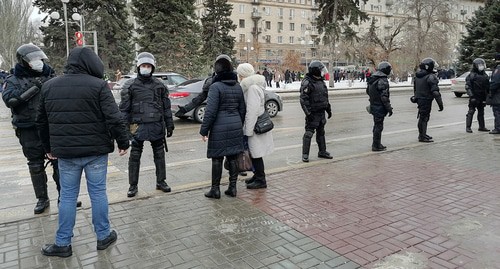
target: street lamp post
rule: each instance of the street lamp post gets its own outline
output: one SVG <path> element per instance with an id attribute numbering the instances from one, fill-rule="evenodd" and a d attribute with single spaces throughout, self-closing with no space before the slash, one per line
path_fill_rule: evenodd
<path id="1" fill-rule="evenodd" d="M 307 58 L 308 46 L 312 45 L 313 43 L 313 41 L 311 40 L 307 41 L 307 36 L 309 35 L 309 31 L 305 31 L 304 34 L 304 36 L 301 42 L 302 46 L 303 44 L 305 48 L 304 59 L 305 57 L 305 66 L 306 74 L 308 71 Z"/>
<path id="2" fill-rule="evenodd" d="M 68 28 L 67 7 L 67 2 L 68 4 L 70 0 L 60 0 L 63 4 L 64 19 L 65 29 L 66 50 L 67 58 L 69 55 L 69 45 Z M 72 10 L 74 11 L 74 12 L 71 17 L 75 22 L 71 22 L 79 25 L 80 31 L 83 35 L 84 31 L 84 19 L 82 15 L 76 12 L 76 8 Z M 56 20 L 60 19 L 60 15 L 59 12 L 55 11 L 50 14 L 51 18 Z M 96 39 L 96 33 L 94 33 L 94 39 Z M 96 47 L 96 54 L 97 52 L 97 48 L 96 43 L 94 43 Z"/>
<path id="3" fill-rule="evenodd" d="M 248 64 L 249 60 L 249 52 L 254 50 L 254 49 L 253 45 L 251 48 L 250 45 L 251 40 L 249 39 L 247 39 L 246 42 L 247 46 L 244 47 L 244 49 L 246 52 L 246 61 Z"/>
<path id="4" fill-rule="evenodd" d="M 63 8 L 65 24 L 65 30 L 66 46 L 67 58 L 69 55 L 69 46 L 68 33 L 68 29 L 67 12 L 67 3 L 69 3 L 69 0 L 61 0 L 63 4 Z"/>

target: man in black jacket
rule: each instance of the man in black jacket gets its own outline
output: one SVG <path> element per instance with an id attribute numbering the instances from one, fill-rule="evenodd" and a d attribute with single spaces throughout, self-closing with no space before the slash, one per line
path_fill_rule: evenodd
<path id="1" fill-rule="evenodd" d="M 468 95 L 469 95 L 468 113 L 466 115 L 466 133 L 473 133 L 471 127 L 474 115 L 476 108 L 478 112 L 477 117 L 479 127 L 478 131 L 486 132 L 490 130 L 485 127 L 484 112 L 486 98 L 489 86 L 489 78 L 485 71 L 486 66 L 485 61 L 481 58 L 477 58 L 473 60 L 473 66 L 471 71 L 466 78 L 466 83 L 465 87 Z"/>
<path id="2" fill-rule="evenodd" d="M 14 75 L 8 76 L 5 81 L 4 90 L 2 96 L 5 103 L 11 110 L 12 114 L 12 123 L 19 141 L 22 146 L 23 152 L 28 161 L 28 167 L 35 194 L 38 201 L 34 209 L 35 214 L 43 213 L 50 203 L 49 200 L 47 186 L 47 176 L 45 166 L 45 152 L 42 146 L 35 124 L 36 108 L 39 102 L 40 90 L 43 84 L 54 76 L 54 70 L 48 65 L 43 62 L 48 59 L 43 51 L 37 46 L 30 44 L 26 44 L 19 47 L 16 52 L 17 62 L 14 69 Z M 49 160 L 53 168 L 53 178 L 56 184 L 58 192 L 60 191 L 59 178 L 59 174 L 57 160 Z"/>
<path id="3" fill-rule="evenodd" d="M 418 106 L 418 125 L 419 134 L 418 138 L 419 142 L 434 142 L 431 136 L 427 135 L 427 126 L 430 116 L 432 105 L 432 101 L 435 99 L 439 107 L 439 111 L 443 111 L 444 107 L 438 85 L 439 81 L 435 73 L 438 65 L 432 58 L 424 58 L 419 66 L 420 70 L 416 72 L 414 83 L 414 93 Z"/>
<path id="4" fill-rule="evenodd" d="M 106 182 L 108 158 L 108 154 L 114 151 L 114 139 L 118 143 L 119 155 L 125 155 L 129 146 L 128 134 L 119 110 L 112 94 L 103 78 L 104 74 L 104 66 L 101 60 L 91 49 L 84 47 L 79 47 L 72 50 L 68 58 L 64 75 L 53 79 L 45 83 L 42 87 L 36 122 L 44 149 L 50 159 L 58 159 L 60 173 L 61 193 L 61 199 L 59 207 L 59 223 L 54 244 L 47 244 L 42 247 L 42 255 L 67 257 L 72 255 L 71 241 L 76 217 L 76 200 L 79 194 L 82 171 L 85 171 L 88 191 L 91 200 L 92 212 L 92 220 L 97 237 L 97 250 L 104 250 L 117 239 L 116 231 L 110 229 L 110 224 L 108 214 L 108 201 L 106 191 Z"/>
<path id="5" fill-rule="evenodd" d="M 153 76 L 156 64 L 154 56 L 150 53 L 146 52 L 142 52 L 137 57 L 137 78 L 128 80 L 123 87 L 121 93 L 121 101 L 119 106 L 123 116 L 130 126 L 130 132 L 132 136 L 132 145 L 129 160 L 129 189 L 127 193 L 127 197 L 134 197 L 138 191 L 138 186 L 140 163 L 140 159 L 142 154 L 145 141 L 150 141 L 152 147 L 154 160 L 156 171 L 156 189 L 169 193 L 171 189 L 166 182 L 166 165 L 165 158 L 166 142 L 165 135 L 171 138 L 174 128 L 171 109 L 171 104 L 166 86 L 159 80 Z"/>
<path id="6" fill-rule="evenodd" d="M 327 121 L 325 115 L 326 111 L 329 120 L 332 115 L 331 106 L 328 99 L 328 90 L 324 82 L 324 75 L 329 72 L 322 63 L 318 61 L 312 61 L 308 68 L 308 72 L 301 83 L 300 92 L 300 103 L 306 117 L 305 120 L 305 133 L 303 137 L 302 160 L 304 162 L 309 162 L 309 153 L 311 141 L 315 131 L 316 131 L 316 141 L 319 147 L 318 158 L 332 159 L 333 158 L 326 149 L 325 131 L 324 128 Z"/>
<path id="7" fill-rule="evenodd" d="M 370 107 L 370 112 L 373 116 L 374 123 L 373 134 L 372 151 L 382 151 L 387 150 L 385 146 L 381 144 L 381 137 L 385 115 L 392 116 L 393 112 L 390 102 L 389 83 L 387 77 L 391 72 L 392 66 L 386 61 L 379 63 L 377 70 L 373 75 L 368 78 L 367 87 L 367 94 L 369 95 Z"/>
<path id="8" fill-rule="evenodd" d="M 490 83 L 488 99 L 487 103 L 492 106 L 494 117 L 494 124 L 495 128 L 489 134 L 500 134 L 500 52 L 497 52 L 495 56 L 496 64 L 495 69 L 492 74 Z"/>

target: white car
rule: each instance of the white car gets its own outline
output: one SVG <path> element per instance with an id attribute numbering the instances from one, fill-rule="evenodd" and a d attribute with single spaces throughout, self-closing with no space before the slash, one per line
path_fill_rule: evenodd
<path id="1" fill-rule="evenodd" d="M 470 72 L 466 72 L 461 75 L 461 76 L 451 79 L 451 91 L 454 92 L 454 93 L 456 97 L 460 97 L 464 94 L 467 94 L 465 87 L 465 81 Z M 491 77 L 492 71 L 488 70 L 486 72 L 489 77 Z"/>

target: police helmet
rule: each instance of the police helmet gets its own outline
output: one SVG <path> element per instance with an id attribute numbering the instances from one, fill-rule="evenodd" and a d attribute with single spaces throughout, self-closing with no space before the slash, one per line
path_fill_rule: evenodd
<path id="1" fill-rule="evenodd" d="M 474 58 L 472 65 L 473 63 L 473 71 L 483 71 L 485 69 L 486 65 L 484 59 L 480 58 L 476 58 L 475 60 Z"/>
<path id="2" fill-rule="evenodd" d="M 377 70 L 387 75 L 391 75 L 390 74 L 392 70 L 392 67 L 390 63 L 386 61 L 385 61 L 378 63 L 378 67 Z"/>
<path id="3" fill-rule="evenodd" d="M 218 56 L 217 57 L 214 64 L 214 71 L 215 73 L 228 72 L 233 71 L 233 67 L 231 58 L 227 55 L 226 54 L 222 54 Z"/>
<path id="4" fill-rule="evenodd" d="M 319 77 L 323 77 L 328 71 L 324 64 L 319 61 L 313 61 L 309 64 L 308 69 L 308 73 L 314 76 Z"/>
<path id="5" fill-rule="evenodd" d="M 153 66 L 154 69 L 156 67 L 155 58 L 151 53 L 147 52 L 141 52 L 141 53 L 137 55 L 136 62 L 137 60 L 136 66 L 138 67 L 142 64 L 149 64 Z"/>
<path id="6" fill-rule="evenodd" d="M 24 44 L 19 47 L 16 52 L 16 56 L 18 63 L 24 66 L 29 67 L 28 63 L 35 60 L 47 60 L 48 58 L 44 52 L 37 46 L 32 44 Z"/>
<path id="7" fill-rule="evenodd" d="M 422 60 L 419 66 L 419 68 L 427 71 L 432 72 L 439 66 L 435 60 L 431 58 L 426 58 Z"/>

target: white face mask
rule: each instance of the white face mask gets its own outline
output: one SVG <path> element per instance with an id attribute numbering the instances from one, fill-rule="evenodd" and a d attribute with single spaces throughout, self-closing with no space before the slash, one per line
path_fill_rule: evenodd
<path id="1" fill-rule="evenodd" d="M 42 60 L 33 60 L 35 61 L 31 61 L 29 64 L 32 70 L 39 72 L 42 72 L 43 70 L 43 68 L 44 64 Z"/>
<path id="2" fill-rule="evenodd" d="M 142 75 L 146 76 L 151 74 L 152 70 L 152 68 L 140 67 L 139 69 L 139 73 Z"/>
<path id="3" fill-rule="evenodd" d="M 481 64 L 479 66 L 478 64 L 478 69 L 479 71 L 483 71 L 485 68 L 485 66 Z"/>

